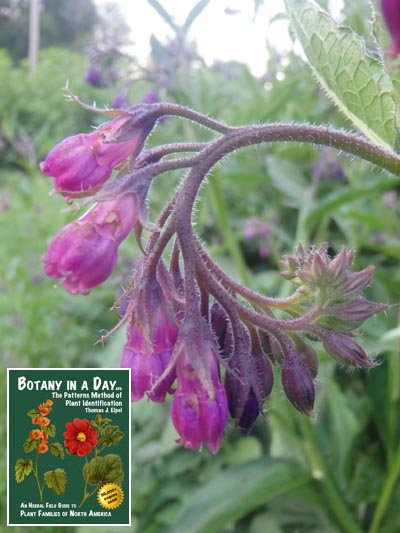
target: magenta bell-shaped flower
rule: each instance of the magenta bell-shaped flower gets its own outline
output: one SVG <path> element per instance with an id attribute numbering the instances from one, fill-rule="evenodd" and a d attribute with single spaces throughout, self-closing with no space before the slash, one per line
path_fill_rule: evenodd
<path id="1" fill-rule="evenodd" d="M 110 275 L 117 260 L 119 244 L 123 241 L 136 224 L 137 220 L 137 203 L 136 196 L 131 192 L 115 200 L 96 204 L 79 219 L 68 224 L 51 240 L 47 253 L 43 258 L 45 272 L 50 278 L 59 279 L 67 291 L 73 294 L 79 293 L 88 294 L 92 288 L 104 282 Z"/>
<path id="2" fill-rule="evenodd" d="M 142 149 L 144 142 L 154 123 L 144 126 L 135 127 L 131 114 L 123 114 L 104 124 L 90 134 L 80 134 L 68 137 L 56 145 L 50 152 L 44 161 L 39 165 L 43 174 L 54 178 L 54 192 L 67 196 L 74 193 L 83 193 L 87 191 L 93 192 L 103 184 L 111 175 L 113 168 L 130 156 L 135 157 Z M 123 128 L 122 138 L 117 138 Z"/>
<path id="3" fill-rule="evenodd" d="M 138 401 L 145 395 L 154 402 L 164 402 L 167 393 L 171 392 L 171 388 L 176 378 L 176 371 L 174 366 L 164 375 L 171 360 L 172 353 L 177 337 L 177 327 L 168 315 L 165 308 L 161 304 L 155 312 L 156 316 L 154 322 L 153 334 L 152 339 L 146 339 L 143 332 L 137 324 L 128 325 L 128 340 L 123 351 L 121 363 L 121 367 L 131 368 L 131 401 Z"/>
<path id="4" fill-rule="evenodd" d="M 179 442 L 187 449 L 198 449 L 204 443 L 208 446 L 212 453 L 216 453 L 219 449 L 228 417 L 228 411 L 226 394 L 223 386 L 220 381 L 216 351 L 209 356 L 212 395 L 206 388 L 198 376 L 186 354 L 182 353 L 177 363 L 178 385 L 172 402 L 171 413 L 172 422 L 180 436 Z"/>
<path id="5" fill-rule="evenodd" d="M 394 58 L 396 56 L 400 53 L 400 5 L 398 0 L 381 0 L 381 4 L 382 14 L 387 27 L 391 36 L 392 41 L 391 48 L 391 54 Z"/>

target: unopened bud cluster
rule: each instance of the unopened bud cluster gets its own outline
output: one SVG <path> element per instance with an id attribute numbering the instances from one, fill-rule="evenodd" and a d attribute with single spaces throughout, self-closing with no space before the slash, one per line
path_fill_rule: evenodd
<path id="1" fill-rule="evenodd" d="M 86 213 L 60 230 L 51 242 L 43 259 L 45 272 L 71 293 L 86 294 L 109 277 L 116 264 L 120 244 L 133 231 L 138 237 L 146 222 L 146 199 L 152 179 L 171 169 L 190 169 L 179 189 L 168 203 L 149 233 L 143 256 L 139 259 L 125 292 L 116 304 L 122 316 L 119 325 L 126 325 L 126 340 L 120 366 L 131 368 L 131 401 L 137 401 L 145 397 L 154 402 L 164 402 L 170 395 L 172 421 L 179 435 L 179 442 L 189 449 L 198 449 L 205 443 L 213 453 L 218 451 L 230 415 L 241 432 L 248 435 L 272 390 L 274 378 L 273 365 L 280 366 L 283 391 L 294 406 L 305 414 L 313 413 L 318 360 L 316 352 L 307 339 L 311 337 L 321 340 L 326 351 L 341 363 L 366 367 L 374 365 L 354 338 L 354 331 L 365 320 L 386 307 L 363 299 L 362 293 L 372 279 L 373 266 L 357 272 L 351 272 L 354 253 L 343 248 L 334 258 L 329 257 L 327 244 L 305 250 L 300 246 L 295 254 L 282 260 L 282 276 L 297 285 L 294 294 L 286 299 L 274 299 L 250 291 L 225 274 L 205 251 L 195 236 L 191 219 L 194 200 L 208 171 L 230 151 L 260 141 L 264 132 L 251 127 L 236 130 L 174 104 L 139 104 L 124 110 L 112 110 L 105 112 L 115 117 L 91 133 L 74 135 L 56 145 L 41 165 L 42 173 L 54 179 L 54 190 L 71 201 L 77 197 L 92 205 Z M 152 148 L 145 148 L 146 140 L 159 119 L 169 114 L 196 121 L 221 135 L 206 143 L 173 143 Z M 174 238 L 174 246 L 167 266 L 165 248 Z M 286 311 L 287 319 L 275 318 L 274 310 Z M 190 156 L 181 157 L 182 151 Z"/>

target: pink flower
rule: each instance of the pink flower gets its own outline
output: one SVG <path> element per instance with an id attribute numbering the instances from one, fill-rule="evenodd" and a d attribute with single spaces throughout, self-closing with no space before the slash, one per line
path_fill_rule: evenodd
<path id="1" fill-rule="evenodd" d="M 212 391 L 208 391 L 198 376 L 186 354 L 182 353 L 177 363 L 178 385 L 172 402 L 171 413 L 172 422 L 180 436 L 179 441 L 188 449 L 198 449 L 204 442 L 210 449 L 215 454 L 219 449 L 227 421 L 228 411 L 226 394 L 223 386 L 220 381 L 216 356 L 217 352 L 216 348 L 207 354 L 210 366 L 211 386 Z"/>
<path id="2" fill-rule="evenodd" d="M 397 56 L 400 52 L 400 6 L 398 0 L 381 0 L 381 5 L 383 17 L 392 39 L 391 54 L 393 57 Z"/>
<path id="3" fill-rule="evenodd" d="M 53 238 L 49 246 L 47 253 L 43 258 L 45 273 L 51 278 L 60 279 L 66 290 L 73 294 L 80 293 L 85 294 L 89 293 L 90 289 L 104 282 L 110 275 L 115 265 L 118 255 L 118 247 L 137 223 L 137 203 L 136 196 L 131 192 L 115 200 L 96 204 L 79 219 L 68 224 Z"/>
<path id="4" fill-rule="evenodd" d="M 169 364 L 177 336 L 177 328 L 161 304 L 155 311 L 155 317 L 152 340 L 146 339 L 144 333 L 137 324 L 130 325 L 128 332 L 128 340 L 123 351 L 121 363 L 121 367 L 131 368 L 131 395 L 132 401 L 138 401 L 146 394 L 151 401 L 158 402 L 163 402 L 168 392 L 171 392 L 171 388 L 176 378 L 176 372 L 174 367 L 160 380 Z"/>
<path id="5" fill-rule="evenodd" d="M 142 149 L 145 139 L 152 128 L 153 124 L 136 126 L 132 115 L 124 114 L 104 124 L 96 130 L 88 134 L 83 133 L 68 137 L 56 145 L 50 152 L 44 161 L 40 164 L 40 168 L 44 175 L 54 177 L 54 190 L 63 195 L 96 190 L 108 179 L 112 172 L 113 168 L 130 156 L 135 157 Z"/>

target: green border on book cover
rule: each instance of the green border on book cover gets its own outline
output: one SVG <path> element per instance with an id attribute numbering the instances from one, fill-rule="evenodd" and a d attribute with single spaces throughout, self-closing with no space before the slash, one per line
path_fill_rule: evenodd
<path id="1" fill-rule="evenodd" d="M 130 485 L 131 479 L 130 458 L 131 426 L 130 369 L 20 369 L 8 369 L 8 525 L 100 525 L 131 525 Z"/>

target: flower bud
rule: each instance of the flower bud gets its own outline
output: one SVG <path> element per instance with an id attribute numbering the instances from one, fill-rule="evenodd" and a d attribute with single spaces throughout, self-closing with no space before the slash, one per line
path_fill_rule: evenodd
<path id="1" fill-rule="evenodd" d="M 362 298 L 357 298 L 357 299 L 341 304 L 330 307 L 324 309 L 324 314 L 330 315 L 346 320 L 361 323 L 375 314 L 387 308 L 387 305 L 373 302 Z"/>
<path id="2" fill-rule="evenodd" d="M 226 334 L 228 327 L 228 319 L 226 314 L 223 309 L 218 302 L 214 302 L 211 308 L 210 313 L 210 318 L 211 326 L 217 341 L 220 351 L 220 352 L 224 352 L 225 346 L 225 340 Z"/>
<path id="3" fill-rule="evenodd" d="M 94 193 L 110 176 L 114 167 L 129 157 L 135 158 L 143 147 L 144 142 L 154 125 L 154 120 L 149 120 L 147 124 L 143 119 L 137 124 L 140 115 L 130 114 L 126 112 L 101 126 L 91 134 L 80 134 L 68 137 L 56 145 L 40 165 L 40 169 L 44 175 L 54 177 L 54 191 L 65 196 L 75 194 L 81 196 Z"/>
<path id="4" fill-rule="evenodd" d="M 371 367 L 375 366 L 374 362 L 369 358 L 359 344 L 358 344 L 350 337 L 344 334 L 333 331 L 325 331 L 320 335 L 326 352 L 338 361 L 350 365 L 355 365 L 365 367 Z"/>
<path id="5" fill-rule="evenodd" d="M 112 201 L 96 204 L 79 219 L 68 224 L 53 238 L 49 246 L 47 253 L 43 258 L 45 272 L 51 278 L 60 279 L 66 290 L 73 294 L 80 293 L 85 294 L 89 293 L 90 289 L 104 282 L 110 275 L 115 265 L 118 254 L 118 246 L 133 228 L 137 221 L 137 206 L 136 196 L 131 193 Z"/>
<path id="6" fill-rule="evenodd" d="M 257 349 L 253 344 L 248 346 L 248 350 L 237 351 L 230 357 L 227 370 L 225 377 L 225 388 L 227 396 L 229 411 L 240 430 L 243 434 L 248 434 L 260 411 L 262 411 L 265 400 L 271 392 L 273 384 L 273 374 L 271 364 L 261 349 L 257 340 Z"/>
<path id="7" fill-rule="evenodd" d="M 304 343 L 299 346 L 297 346 L 296 353 L 305 363 L 309 369 L 312 377 L 314 378 L 317 376 L 319 363 L 317 354 L 315 350 L 309 345 Z"/>
<path id="8" fill-rule="evenodd" d="M 315 387 L 310 370 L 304 361 L 296 355 L 284 358 L 281 374 L 281 381 L 286 395 L 295 408 L 301 412 L 308 415 L 312 415 L 315 397 Z"/>
<path id="9" fill-rule="evenodd" d="M 250 432 L 260 412 L 258 402 L 252 390 L 251 390 L 243 408 L 240 418 L 237 423 L 239 431 L 244 435 L 248 435 Z"/>
<path id="10" fill-rule="evenodd" d="M 337 292 L 336 297 L 343 298 L 357 297 L 369 284 L 372 280 L 375 269 L 373 265 L 369 265 L 368 267 L 363 270 L 358 272 L 350 273 L 347 277 L 346 281 L 342 284 Z"/>

